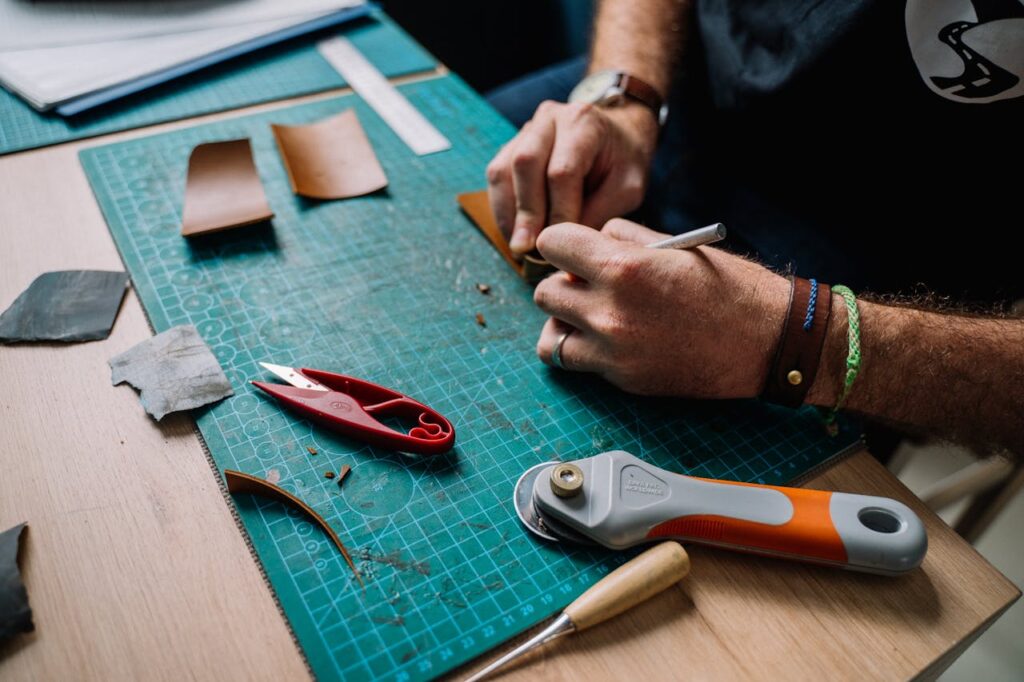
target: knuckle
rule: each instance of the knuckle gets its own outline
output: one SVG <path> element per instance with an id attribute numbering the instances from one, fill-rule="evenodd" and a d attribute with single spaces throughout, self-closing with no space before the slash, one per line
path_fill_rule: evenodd
<path id="1" fill-rule="evenodd" d="M 646 266 L 642 259 L 630 252 L 619 252 L 605 257 L 601 264 L 601 269 L 612 281 L 625 280 L 632 280 L 637 278 L 643 271 Z"/>
<path id="2" fill-rule="evenodd" d="M 512 165 L 514 169 L 519 171 L 527 169 L 538 162 L 538 155 L 533 149 L 519 149 L 512 154 Z"/>
<path id="3" fill-rule="evenodd" d="M 533 298 L 536 305 L 542 309 L 546 309 L 551 301 L 551 296 L 550 287 L 545 285 L 546 280 L 542 280 L 540 284 L 535 288 Z"/>
<path id="4" fill-rule="evenodd" d="M 577 102 L 566 104 L 565 109 L 566 113 L 570 121 L 574 122 L 578 122 L 593 118 L 596 111 L 594 105 L 588 102 Z"/>
<path id="5" fill-rule="evenodd" d="M 621 233 L 627 222 L 625 219 L 617 217 L 607 220 L 602 227 L 600 231 L 615 234 Z"/>
<path id="6" fill-rule="evenodd" d="M 546 362 L 547 355 L 545 346 L 541 340 L 538 340 L 536 347 L 536 353 L 539 359 Z"/>
<path id="7" fill-rule="evenodd" d="M 486 168 L 486 178 L 489 184 L 493 185 L 501 183 L 505 178 L 506 168 L 505 164 L 496 159 L 488 164 Z"/>
<path id="8" fill-rule="evenodd" d="M 542 115 L 550 114 L 560 106 L 560 103 L 549 99 L 548 100 L 544 100 L 537 106 L 536 113 Z"/>
<path id="9" fill-rule="evenodd" d="M 603 336 L 616 337 L 623 331 L 624 327 L 621 319 L 613 313 L 605 311 L 593 315 L 590 323 L 594 331 Z"/>
<path id="10" fill-rule="evenodd" d="M 627 180 L 623 185 L 621 189 L 621 194 L 625 202 L 633 206 L 639 205 L 642 201 L 644 197 L 645 191 L 644 185 L 641 181 L 633 180 Z"/>
<path id="11" fill-rule="evenodd" d="M 560 184 L 570 182 L 580 176 L 579 170 L 575 163 L 567 162 L 564 162 L 550 165 L 547 170 L 547 177 L 550 183 Z"/>

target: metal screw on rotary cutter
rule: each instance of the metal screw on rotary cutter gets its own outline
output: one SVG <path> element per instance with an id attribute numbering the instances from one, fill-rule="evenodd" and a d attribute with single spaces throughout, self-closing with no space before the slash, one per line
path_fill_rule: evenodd
<path id="1" fill-rule="evenodd" d="M 593 546 L 598 544 L 582 534 L 543 514 L 537 507 L 534 500 L 534 486 L 540 476 L 550 468 L 560 465 L 560 462 L 543 462 L 525 471 L 518 480 L 514 489 L 513 505 L 520 520 L 527 529 L 539 537 L 556 542 L 567 541 L 583 545 Z M 579 477 L 582 483 L 582 472 Z"/>
<path id="2" fill-rule="evenodd" d="M 570 463 L 562 463 L 556 465 L 551 469 L 550 484 L 553 493 L 557 496 L 563 498 L 570 498 L 575 496 L 581 492 L 583 484 L 583 471 L 577 466 Z"/>

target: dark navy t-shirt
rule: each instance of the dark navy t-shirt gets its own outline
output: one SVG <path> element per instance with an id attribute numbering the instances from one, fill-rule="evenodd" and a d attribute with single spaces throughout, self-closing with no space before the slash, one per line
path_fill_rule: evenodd
<path id="1" fill-rule="evenodd" d="M 1024 196 L 1024 4 L 1019 0 L 848 0 L 739 2 L 735 0 L 697 0 L 696 37 L 688 61 L 698 84 L 686 96 L 703 98 L 701 167 L 722 180 L 719 213 L 731 218 L 750 243 L 770 249 L 774 239 L 828 238 L 829 247 L 851 258 L 851 272 L 866 273 L 857 284 L 879 290 L 904 290 L 921 281 L 929 289 L 979 300 L 1006 299 L 1023 295 L 1024 268 L 1022 200 Z"/>

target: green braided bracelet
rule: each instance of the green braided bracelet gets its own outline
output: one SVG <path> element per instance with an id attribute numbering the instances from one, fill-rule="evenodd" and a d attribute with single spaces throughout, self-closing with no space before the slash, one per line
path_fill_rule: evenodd
<path id="1" fill-rule="evenodd" d="M 839 431 L 836 422 L 838 413 L 845 403 L 859 372 L 861 361 L 860 334 L 860 325 L 859 312 L 855 295 L 849 288 L 843 285 L 836 285 L 832 287 L 832 291 L 841 295 L 845 301 L 848 313 L 848 352 L 846 362 L 846 370 L 843 383 L 843 388 L 835 405 L 826 415 L 824 421 L 830 434 L 834 435 Z"/>

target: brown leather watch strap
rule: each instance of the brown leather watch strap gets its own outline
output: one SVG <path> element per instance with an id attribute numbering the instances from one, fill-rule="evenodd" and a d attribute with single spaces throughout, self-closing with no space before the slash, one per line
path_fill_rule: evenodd
<path id="1" fill-rule="evenodd" d="M 662 106 L 665 101 L 654 87 L 642 80 L 627 73 L 623 73 L 621 84 L 624 94 L 635 99 L 648 106 L 654 112 L 656 117 L 660 117 Z"/>
<path id="2" fill-rule="evenodd" d="M 794 276 L 790 303 L 778 348 L 761 397 L 768 401 L 790 407 L 796 407 L 802 404 L 816 376 L 830 317 L 831 303 L 831 287 L 826 284 L 816 284 L 816 291 L 811 281 Z M 812 292 L 817 293 L 812 318 L 807 319 Z"/>

